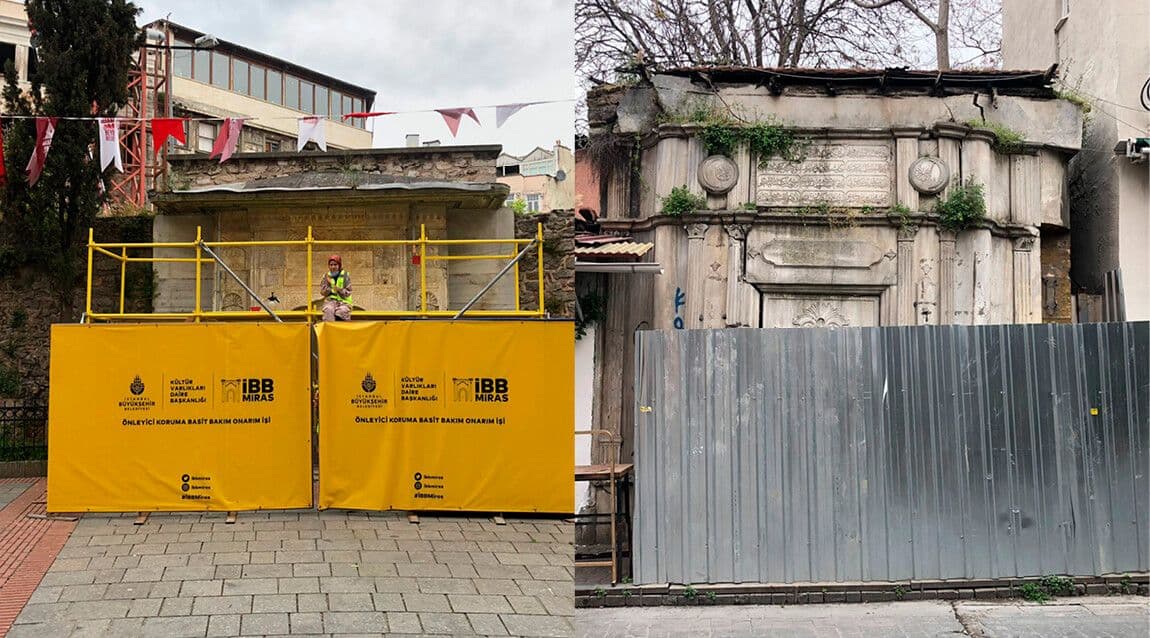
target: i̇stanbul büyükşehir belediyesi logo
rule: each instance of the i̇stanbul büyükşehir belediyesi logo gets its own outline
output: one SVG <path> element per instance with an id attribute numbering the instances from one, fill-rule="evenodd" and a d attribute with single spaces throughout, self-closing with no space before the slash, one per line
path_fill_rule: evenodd
<path id="1" fill-rule="evenodd" d="M 377 395 L 375 393 L 378 387 L 377 382 L 369 371 L 361 381 L 360 388 L 364 393 L 358 393 L 351 398 L 351 406 L 359 408 L 381 408 L 387 405 L 388 401 L 386 397 Z"/>
<path id="2" fill-rule="evenodd" d="M 509 402 L 509 381 L 505 378 L 491 378 L 485 377 L 453 378 L 453 397 L 456 402 Z"/>
<path id="3" fill-rule="evenodd" d="M 125 411 L 146 411 L 155 408 L 156 404 L 154 400 L 144 394 L 146 387 L 140 375 L 136 374 L 133 378 L 128 387 L 130 395 L 125 395 L 123 399 L 118 402 L 118 407 Z"/>
<path id="4" fill-rule="evenodd" d="M 270 378 L 239 378 L 235 379 L 220 379 L 222 402 L 269 402 L 274 401 L 274 380 Z"/>

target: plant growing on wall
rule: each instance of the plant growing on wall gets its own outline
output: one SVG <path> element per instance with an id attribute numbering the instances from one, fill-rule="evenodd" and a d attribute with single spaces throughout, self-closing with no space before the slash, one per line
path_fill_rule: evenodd
<path id="1" fill-rule="evenodd" d="M 662 198 L 662 205 L 661 212 L 666 215 L 679 216 L 701 210 L 705 210 L 707 205 L 706 200 L 703 196 L 694 194 L 689 191 L 686 185 L 674 187 L 666 197 Z"/>
<path id="2" fill-rule="evenodd" d="M 941 224 L 946 228 L 957 231 L 966 229 L 985 217 L 986 208 L 983 184 L 978 183 L 972 178 L 968 178 L 965 183 L 954 185 L 945 199 L 939 199 L 934 208 L 934 212 L 939 215 Z"/>
<path id="3" fill-rule="evenodd" d="M 1005 125 L 984 120 L 968 120 L 965 124 L 972 128 L 989 131 L 995 135 L 995 141 L 992 145 L 997 152 L 1005 154 L 1020 153 L 1024 147 L 1024 139 L 1021 134 Z"/>
<path id="4" fill-rule="evenodd" d="M 605 296 L 592 292 L 578 297 L 579 314 L 576 318 L 575 332 L 577 341 L 581 339 L 586 335 L 588 327 L 605 319 L 606 315 L 606 300 Z"/>
<path id="5" fill-rule="evenodd" d="M 510 203 L 509 208 L 517 215 L 525 215 L 527 212 L 527 204 L 524 199 L 516 198 Z"/>

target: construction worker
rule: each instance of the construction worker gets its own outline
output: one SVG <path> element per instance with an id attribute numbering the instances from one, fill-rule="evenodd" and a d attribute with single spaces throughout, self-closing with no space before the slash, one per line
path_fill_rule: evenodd
<path id="1" fill-rule="evenodd" d="M 322 280 L 320 291 L 324 299 L 323 310 L 323 321 L 328 322 L 335 320 L 342 321 L 349 321 L 351 317 L 351 304 L 352 306 L 350 276 L 342 267 L 342 258 L 338 255 L 332 255 L 328 261 L 329 269 Z"/>

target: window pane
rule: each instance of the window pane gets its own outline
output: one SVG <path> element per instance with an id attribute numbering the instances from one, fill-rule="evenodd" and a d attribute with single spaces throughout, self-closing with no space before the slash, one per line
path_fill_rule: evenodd
<path id="1" fill-rule="evenodd" d="M 205 83 L 209 82 L 210 76 L 210 68 L 211 52 L 204 50 L 196 50 L 194 53 L 193 79 Z"/>
<path id="2" fill-rule="evenodd" d="M 265 82 L 266 70 L 262 67 L 252 65 L 250 68 L 250 95 L 260 99 L 265 99 Z"/>
<path id="3" fill-rule="evenodd" d="M 282 82 L 283 78 L 281 73 L 270 69 L 267 76 L 267 100 L 273 103 L 282 104 Z"/>
<path id="4" fill-rule="evenodd" d="M 198 126 L 197 143 L 196 149 L 201 152 L 210 152 L 215 141 L 216 135 L 216 125 L 212 123 L 200 122 Z"/>
<path id="5" fill-rule="evenodd" d="M 233 90 L 239 93 L 247 94 L 249 91 L 249 81 L 248 74 L 249 66 L 247 62 L 237 59 L 233 60 Z"/>
<path id="6" fill-rule="evenodd" d="M 300 83 L 298 78 L 289 75 L 285 77 L 285 94 L 284 105 L 290 108 L 299 109 L 299 89 Z"/>
<path id="7" fill-rule="evenodd" d="M 315 85 L 309 82 L 301 82 L 300 87 L 300 110 L 306 113 L 314 113 L 314 93 Z"/>
<path id="8" fill-rule="evenodd" d="M 350 96 L 344 95 L 342 99 L 344 113 L 351 113 L 356 112 L 353 108 L 353 101 Z"/>
<path id="9" fill-rule="evenodd" d="M 193 51 L 184 49 L 172 49 L 172 58 L 173 74 L 178 77 L 187 78 L 192 78 L 192 63 Z M 190 42 L 174 41 L 173 46 L 191 46 Z"/>
<path id="10" fill-rule="evenodd" d="M 225 88 L 229 88 L 229 64 L 230 58 L 224 54 L 216 52 L 212 52 L 212 73 L 211 84 L 218 87 Z"/>
<path id="11" fill-rule="evenodd" d="M 333 119 L 340 119 L 344 113 L 342 101 L 343 97 L 342 94 L 337 91 L 332 90 L 330 95 L 331 113 Z"/>
<path id="12" fill-rule="evenodd" d="M 328 88 L 317 85 L 315 95 L 315 113 L 320 116 L 328 116 Z"/>

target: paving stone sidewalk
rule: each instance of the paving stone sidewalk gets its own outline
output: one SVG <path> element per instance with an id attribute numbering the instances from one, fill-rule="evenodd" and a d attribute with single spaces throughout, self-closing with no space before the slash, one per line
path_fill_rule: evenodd
<path id="1" fill-rule="evenodd" d="M 409 523 L 404 514 L 306 510 L 278 512 L 241 513 L 236 524 L 225 524 L 223 514 L 153 514 L 145 525 L 136 526 L 132 515 L 85 515 L 12 627 L 9 637 L 93 635 L 135 636 L 330 635 L 416 635 L 573 636 L 573 531 L 570 524 L 550 519 L 507 519 L 507 525 L 496 525 L 490 518 L 422 517 L 419 525 Z"/>
<path id="2" fill-rule="evenodd" d="M 1042 605 L 1017 601 L 915 601 L 884 603 L 817 604 L 786 606 L 737 606 L 580 609 L 576 616 L 576 634 L 582 638 L 648 637 L 653 638 L 695 637 L 756 638 L 765 636 L 859 638 L 875 636 L 930 637 L 978 636 L 984 638 L 1010 637 L 1143 638 L 1150 634 L 1150 600 L 1144 597 L 1115 596 L 1059 599 Z"/>

